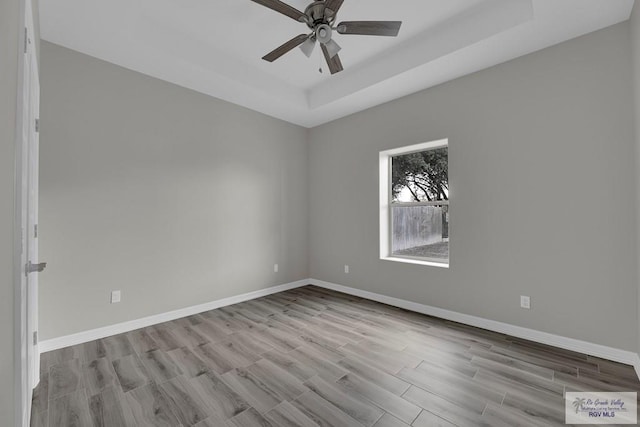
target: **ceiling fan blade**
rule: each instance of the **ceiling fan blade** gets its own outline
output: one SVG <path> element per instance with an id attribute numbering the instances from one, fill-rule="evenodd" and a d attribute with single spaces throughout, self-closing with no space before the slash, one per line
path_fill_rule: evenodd
<path id="1" fill-rule="evenodd" d="M 310 36 L 306 34 L 300 34 L 272 51 L 263 57 L 264 61 L 272 62 L 279 58 L 286 53 L 305 42 Z"/>
<path id="2" fill-rule="evenodd" d="M 333 39 L 331 39 L 326 43 L 324 44 L 330 57 L 332 58 L 336 55 L 337 55 L 341 48 Z"/>
<path id="3" fill-rule="evenodd" d="M 278 0 L 251 0 L 266 7 L 283 14 L 297 21 L 304 22 L 306 15 L 302 12 L 293 7 L 286 4 Z"/>
<path id="4" fill-rule="evenodd" d="M 336 28 L 338 33 L 343 34 L 371 35 L 376 36 L 390 36 L 394 37 L 398 35 L 400 27 L 402 23 L 401 21 L 345 21 L 339 23 Z"/>
<path id="5" fill-rule="evenodd" d="M 311 57 L 311 55 L 314 49 L 316 44 L 316 40 L 310 37 L 300 45 L 300 48 L 304 54 L 308 57 Z"/>
<path id="6" fill-rule="evenodd" d="M 342 71 L 343 67 L 340 59 L 337 53 L 332 58 L 330 55 L 325 45 L 321 44 L 322 50 L 327 63 L 331 74 L 335 74 Z"/>
<path id="7" fill-rule="evenodd" d="M 342 5 L 344 0 L 325 0 L 325 9 L 329 9 L 333 12 L 334 16 L 339 10 Z"/>

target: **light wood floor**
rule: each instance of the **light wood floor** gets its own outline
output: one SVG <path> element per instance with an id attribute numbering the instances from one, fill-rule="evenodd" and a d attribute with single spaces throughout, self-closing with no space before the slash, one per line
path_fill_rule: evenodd
<path id="1" fill-rule="evenodd" d="M 422 426 L 537 426 L 564 425 L 563 391 L 640 391 L 640 384 L 631 367 L 482 330 L 402 310 L 355 297 L 308 286 L 42 355 L 42 380 L 34 395 L 32 426 L 196 426 L 200 427 L 303 426 L 391 427 Z"/>

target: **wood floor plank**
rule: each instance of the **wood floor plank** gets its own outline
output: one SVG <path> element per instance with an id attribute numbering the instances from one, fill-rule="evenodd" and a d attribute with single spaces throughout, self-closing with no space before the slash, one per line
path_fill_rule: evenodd
<path id="1" fill-rule="evenodd" d="M 421 411 L 421 408 L 394 394 L 353 374 L 347 374 L 337 382 L 353 394 L 361 396 L 383 409 L 387 412 L 408 424 L 412 423 Z"/>
<path id="2" fill-rule="evenodd" d="M 127 333 L 129 340 L 134 348 L 135 352 L 139 355 L 145 353 L 149 351 L 155 350 L 160 348 L 158 343 L 154 340 L 146 329 L 138 329 Z"/>
<path id="3" fill-rule="evenodd" d="M 508 348 L 516 351 L 536 356 L 537 357 L 552 361 L 564 363 L 570 363 L 573 367 L 588 369 L 594 371 L 598 371 L 598 365 L 588 360 L 586 355 L 576 356 L 573 352 L 569 352 L 565 355 L 558 349 L 550 347 L 539 346 L 528 342 L 526 344 L 519 342 L 515 342 Z"/>
<path id="4" fill-rule="evenodd" d="M 430 328 L 429 330 L 420 332 L 411 330 L 406 333 L 406 336 L 409 341 L 408 345 L 424 346 L 436 348 L 442 351 L 457 353 L 462 353 L 468 350 L 470 347 L 469 345 L 457 342 L 447 337 L 443 337 L 440 333 L 439 335 L 437 328 Z"/>
<path id="5" fill-rule="evenodd" d="M 214 343 L 226 340 L 229 334 L 228 332 L 215 323 L 207 319 L 206 321 L 194 326 L 194 329 L 201 334 L 209 338 L 209 342 Z"/>
<path id="6" fill-rule="evenodd" d="M 412 425 L 412 427 L 456 427 L 456 425 L 430 412 L 425 410 L 420 413 L 420 414 Z M 497 425 L 493 427 L 498 427 Z"/>
<path id="7" fill-rule="evenodd" d="M 49 410 L 49 381 L 48 368 L 46 371 L 42 371 L 39 384 L 33 391 L 32 406 L 32 412 L 39 413 Z"/>
<path id="8" fill-rule="evenodd" d="M 620 389 L 629 391 L 640 392 L 640 382 L 628 379 L 619 375 L 615 375 L 604 373 L 596 372 L 589 370 L 579 368 L 578 375 L 579 378 L 587 378 L 591 379 L 607 384 L 611 385 Z"/>
<path id="9" fill-rule="evenodd" d="M 462 353 L 441 351 L 433 347 L 410 345 L 403 352 L 410 354 L 415 357 L 419 358 L 423 361 L 419 366 L 426 363 L 432 366 L 438 366 L 448 371 L 461 374 L 471 378 L 476 374 L 478 368 L 471 365 L 471 360 L 473 356 L 466 352 Z"/>
<path id="10" fill-rule="evenodd" d="M 258 412 L 255 409 L 251 408 L 233 418 L 227 421 L 227 425 L 230 427 L 279 427 L 272 424 Z"/>
<path id="11" fill-rule="evenodd" d="M 308 323 L 294 317 L 286 315 L 285 313 L 278 313 L 270 317 L 268 321 L 274 323 L 287 327 L 296 332 L 299 333 L 308 327 Z"/>
<path id="12" fill-rule="evenodd" d="M 199 346 L 194 348 L 193 351 L 200 359 L 204 361 L 211 370 L 219 374 L 222 374 L 233 369 L 235 365 L 233 361 L 229 361 L 227 357 L 220 352 L 218 347 L 210 343 L 205 345 Z"/>
<path id="13" fill-rule="evenodd" d="M 407 400 L 440 417 L 458 426 L 471 426 L 482 425 L 481 416 L 484 409 L 480 410 L 474 410 L 458 405 L 420 388 L 412 385 L 410 388 L 403 396 Z"/>
<path id="14" fill-rule="evenodd" d="M 230 427 L 228 423 L 224 420 L 218 419 L 218 418 L 214 416 L 215 417 L 210 417 L 194 425 L 194 427 Z"/>
<path id="15" fill-rule="evenodd" d="M 350 342 L 350 341 L 341 337 L 330 334 L 323 330 L 318 330 L 306 327 L 299 330 L 299 337 L 308 344 L 315 344 L 322 348 L 329 350 L 334 350 Z"/>
<path id="16" fill-rule="evenodd" d="M 265 413 L 272 409 L 284 400 L 279 395 L 267 385 L 262 382 L 256 377 L 245 369 L 234 369 L 222 375 L 223 381 L 254 408 L 261 413 Z"/>
<path id="17" fill-rule="evenodd" d="M 280 396 L 284 400 L 293 400 L 308 390 L 297 378 L 268 360 L 262 359 L 254 364 L 247 367 L 247 371 Z"/>
<path id="18" fill-rule="evenodd" d="M 366 339 L 369 342 L 390 348 L 390 350 L 394 350 L 400 352 L 406 348 L 410 338 L 403 339 L 403 335 L 381 332 L 369 327 L 364 327 L 360 326 L 355 331 L 360 338 L 359 342 Z"/>
<path id="19" fill-rule="evenodd" d="M 154 350 L 139 356 L 146 369 L 151 379 L 155 380 L 156 382 L 161 383 L 182 374 L 183 372 L 163 350 Z"/>
<path id="20" fill-rule="evenodd" d="M 48 415 L 49 411 L 47 410 L 37 412 L 32 409 L 31 417 L 31 421 L 30 426 L 33 427 L 48 427 L 49 423 Z"/>
<path id="21" fill-rule="evenodd" d="M 525 412 L 530 416 L 543 420 L 549 424 L 563 424 L 565 419 L 565 403 L 563 397 L 551 397 L 538 394 L 534 397 L 530 396 L 523 396 L 507 393 L 502 404 L 503 407 L 508 407 Z"/>
<path id="22" fill-rule="evenodd" d="M 200 324 L 204 321 L 203 317 L 199 314 L 194 314 L 196 315 L 193 315 L 174 320 L 174 321 L 171 322 L 177 327 L 189 327 Z"/>
<path id="23" fill-rule="evenodd" d="M 285 401 L 274 408 L 265 414 L 265 416 L 274 426 L 281 427 L 317 427 L 317 424 L 309 418 L 289 402 Z"/>
<path id="24" fill-rule="evenodd" d="M 188 326 L 182 326 L 174 330 L 174 332 L 181 340 L 187 347 L 193 347 L 205 344 L 209 342 L 208 337 L 198 331 L 192 324 Z"/>
<path id="25" fill-rule="evenodd" d="M 106 352 L 101 356 L 88 359 L 85 355 L 85 346 L 91 347 L 93 344 L 79 344 L 81 345 L 67 347 L 53 351 L 46 352 L 41 354 L 41 368 L 46 368 L 47 371 L 52 366 L 75 359 L 88 360 L 92 360 L 106 355 Z M 94 340 L 92 343 L 96 343 Z"/>
<path id="26" fill-rule="evenodd" d="M 83 374 L 86 388 L 89 396 L 99 393 L 108 388 L 115 387 L 120 387 L 112 364 L 108 358 L 101 358 L 90 362 L 85 362 L 83 369 Z"/>
<path id="27" fill-rule="evenodd" d="M 150 380 L 147 370 L 137 355 L 130 355 L 112 362 L 113 367 L 123 392 L 127 392 L 147 384 Z"/>
<path id="28" fill-rule="evenodd" d="M 391 415 L 387 413 L 385 413 L 378 421 L 374 426 L 375 427 L 408 427 L 409 425 L 404 423 Z"/>
<path id="29" fill-rule="evenodd" d="M 234 417 L 250 408 L 250 405 L 237 393 L 226 384 L 219 375 L 213 372 L 209 372 L 191 380 L 191 382 L 205 402 L 210 408 L 213 413 L 217 413 L 224 419 L 228 419 Z"/>
<path id="30" fill-rule="evenodd" d="M 171 410 L 181 423 L 187 426 L 191 426 L 215 414 L 208 412 L 208 407 L 190 383 L 182 376 L 177 376 L 164 383 L 159 385 L 160 388 L 170 404 Z"/>
<path id="31" fill-rule="evenodd" d="M 410 383 L 404 381 L 395 376 L 391 375 L 368 364 L 361 359 L 354 355 L 352 355 L 336 363 L 348 372 L 353 373 L 366 380 L 371 382 L 392 393 L 397 395 L 401 395 L 410 387 Z"/>
<path id="32" fill-rule="evenodd" d="M 526 353 L 515 351 L 509 348 L 498 347 L 494 347 L 490 349 L 492 352 L 500 354 L 527 362 L 531 364 L 550 369 L 556 372 L 562 372 L 573 376 L 577 376 L 578 368 L 570 365 L 570 362 L 561 363 L 557 361 L 553 361 L 537 357 Z"/>
<path id="33" fill-rule="evenodd" d="M 238 319 L 236 319 L 234 315 L 229 315 L 221 309 L 217 309 L 219 310 L 215 310 L 214 315 L 208 320 L 214 321 L 221 325 L 225 330 L 229 331 L 230 334 L 236 332 L 241 331 L 247 329 L 247 323 Z"/>
<path id="34" fill-rule="evenodd" d="M 186 344 L 181 340 L 177 334 L 174 329 L 162 328 L 155 331 L 150 332 L 149 334 L 158 345 L 160 350 L 167 351 L 173 350 L 183 346 Z"/>
<path id="35" fill-rule="evenodd" d="M 507 407 L 489 403 L 482 416 L 486 423 L 500 427 L 510 427 L 514 426 L 533 427 L 544 427 L 565 425 L 551 422 L 545 419 L 540 419 L 531 414 L 522 411 Z"/>
<path id="36" fill-rule="evenodd" d="M 513 379 L 507 378 L 489 371 L 480 370 L 474 379 L 480 386 L 485 387 L 487 391 L 493 390 L 494 392 L 507 394 L 518 396 L 525 398 L 528 396 L 540 396 L 541 399 L 545 399 L 562 398 L 565 387 L 559 384 L 550 383 L 556 389 L 552 390 L 542 387 L 538 388 L 535 384 L 526 384 L 520 383 Z"/>
<path id="37" fill-rule="evenodd" d="M 551 381 L 554 376 L 554 372 L 552 369 L 526 362 L 500 354 L 493 353 L 489 351 L 477 349 L 470 349 L 469 352 L 475 356 L 472 360 L 472 363 L 478 364 L 479 359 L 487 360 L 525 372 L 527 372 L 541 377 Z"/>
<path id="38" fill-rule="evenodd" d="M 120 335 L 111 336 L 103 339 L 102 342 L 104 346 L 106 352 L 106 356 L 113 360 L 129 355 L 133 354 L 135 351 L 133 347 L 126 334 L 118 334 Z"/>
<path id="39" fill-rule="evenodd" d="M 238 316 L 241 316 L 258 325 L 265 322 L 266 320 L 265 318 L 254 313 L 248 310 L 240 308 L 239 305 L 235 305 L 231 307 Z"/>
<path id="40" fill-rule="evenodd" d="M 261 330 L 252 332 L 253 335 L 259 340 L 267 343 L 278 350 L 286 352 L 293 350 L 304 344 L 297 336 L 278 329 L 271 323 L 265 323 L 265 328 Z"/>
<path id="41" fill-rule="evenodd" d="M 80 345 L 81 350 L 82 357 L 81 355 L 82 360 L 87 362 L 101 358 L 107 357 L 107 353 L 103 338 L 97 340 L 88 342 Z M 114 360 L 113 357 L 109 359 Z"/>
<path id="42" fill-rule="evenodd" d="M 228 316 L 232 317 L 235 321 L 240 323 L 244 325 L 244 329 L 250 330 L 252 329 L 259 328 L 262 323 L 264 322 L 264 318 L 254 315 L 251 313 L 240 309 L 235 306 L 230 306 L 219 309 L 222 311 Z"/>
<path id="43" fill-rule="evenodd" d="M 261 358 L 258 354 L 252 352 L 250 348 L 237 340 L 226 340 L 226 341 L 215 343 L 210 345 L 220 357 L 228 364 L 236 368 L 249 366 L 257 361 Z"/>
<path id="44" fill-rule="evenodd" d="M 392 353 L 385 351 L 376 352 L 370 347 L 365 346 L 362 344 L 356 346 L 352 344 L 347 344 L 339 349 L 348 356 L 353 355 L 367 361 L 371 365 L 392 375 L 396 374 L 408 364 L 415 369 L 422 361 L 416 358 L 414 363 L 404 362 L 398 352 Z"/>
<path id="45" fill-rule="evenodd" d="M 291 403 L 301 412 L 321 427 L 332 427 L 336 426 L 347 427 L 362 427 L 363 425 L 312 391 L 309 391 Z"/>
<path id="46" fill-rule="evenodd" d="M 477 400 L 485 403 L 491 401 L 501 403 L 506 393 L 494 391 L 483 386 L 472 379 L 465 376 L 441 370 L 441 369 L 423 364 L 417 369 L 409 369 L 405 368 L 397 375 L 401 378 L 418 386 L 446 398 L 449 396 L 454 399 L 457 394 L 463 399 L 466 395 L 471 402 Z"/>
<path id="47" fill-rule="evenodd" d="M 52 427 L 80 427 L 91 426 L 92 422 L 86 395 L 84 388 L 80 390 L 70 393 L 58 398 L 51 400 L 49 412 L 49 425 Z"/>
<path id="48" fill-rule="evenodd" d="M 318 371 L 309 366 L 288 354 L 275 350 L 274 350 L 261 355 L 266 359 L 288 372 L 303 382 L 315 375 L 318 374 Z"/>
<path id="49" fill-rule="evenodd" d="M 348 372 L 337 365 L 325 359 L 315 351 L 306 346 L 302 346 L 297 349 L 288 353 L 288 355 L 296 360 L 301 364 L 313 369 L 317 374 L 325 379 L 332 380 L 334 381 L 345 375 Z"/>
<path id="50" fill-rule="evenodd" d="M 48 395 L 50 400 L 53 400 L 65 395 L 72 393 L 84 388 L 84 385 L 82 371 L 82 367 L 80 359 L 73 359 L 54 365 L 50 368 L 49 372 L 48 387 L 49 385 Z"/>
<path id="51" fill-rule="evenodd" d="M 326 381 L 316 376 L 311 378 L 304 383 L 309 389 L 328 402 L 332 404 L 364 426 L 373 426 L 384 413 L 384 411 L 364 399 L 358 397 L 358 395 L 349 393 L 349 390 L 333 382 Z"/>
<path id="52" fill-rule="evenodd" d="M 592 356 L 588 356 L 587 361 L 598 365 L 598 371 L 602 373 L 610 374 L 619 376 L 621 378 L 627 379 L 636 382 L 640 381 L 634 367 L 630 365 L 623 364 L 610 361 L 596 357 Z"/>
<path id="53" fill-rule="evenodd" d="M 529 385 L 535 388 L 539 388 L 548 390 L 554 392 L 558 392 L 558 385 L 554 382 L 534 374 L 510 367 L 497 362 L 481 358 L 474 357 L 472 360 L 472 365 L 494 373 L 505 378 L 512 379 L 517 382 L 522 384 Z"/>
<path id="54" fill-rule="evenodd" d="M 191 349 L 187 347 L 183 347 L 167 352 L 167 354 L 173 361 L 175 365 L 179 367 L 184 374 L 190 378 L 198 376 L 210 371 L 210 366 Z"/>
<path id="55" fill-rule="evenodd" d="M 335 363 L 341 360 L 346 357 L 346 354 L 339 349 L 341 348 L 336 348 L 332 347 L 330 343 L 323 339 L 318 337 L 315 337 L 310 334 L 302 332 L 299 337 L 304 342 L 305 346 L 314 351 L 320 356 L 326 360 Z"/>
<path id="56" fill-rule="evenodd" d="M 89 397 L 89 410 L 94 427 L 110 427 L 135 426 L 135 420 L 123 392 L 118 388 L 112 387 L 102 391 L 99 393 Z"/>
<path id="57" fill-rule="evenodd" d="M 618 386 L 599 381 L 596 379 L 585 377 L 584 376 L 579 378 L 574 376 L 565 374 L 560 372 L 556 372 L 554 378 L 554 383 L 559 387 L 571 388 L 577 391 L 609 391 L 613 392 L 620 391 L 620 387 Z"/>
<path id="58" fill-rule="evenodd" d="M 261 340 L 255 338 L 255 336 L 259 336 L 259 331 L 257 331 L 255 335 L 247 332 L 237 332 L 232 334 L 228 336 L 228 340 L 247 349 L 255 355 L 259 356 L 266 352 L 273 350 L 274 348 L 273 346 Z"/>
<path id="59" fill-rule="evenodd" d="M 220 310 L 214 310 L 209 312 L 210 315 L 207 318 L 207 322 L 210 323 L 218 329 L 228 335 L 229 335 L 237 331 L 243 327 L 237 323 L 232 321 L 225 315 L 220 313 Z"/>
<path id="60" fill-rule="evenodd" d="M 173 427 L 179 424 L 178 420 L 171 410 L 170 403 L 154 382 L 149 384 L 135 389 L 125 394 L 125 397 L 130 408 L 135 421 L 135 425 L 142 427 Z"/>

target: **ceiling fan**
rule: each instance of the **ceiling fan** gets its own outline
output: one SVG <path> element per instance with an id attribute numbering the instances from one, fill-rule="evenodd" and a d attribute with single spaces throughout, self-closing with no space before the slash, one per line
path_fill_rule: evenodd
<path id="1" fill-rule="evenodd" d="M 319 42 L 331 74 L 338 73 L 344 69 L 337 53 L 342 49 L 332 38 L 334 31 L 340 34 L 350 35 L 397 36 L 402 22 L 398 21 L 344 21 L 334 25 L 337 13 L 345 0 L 318 0 L 313 2 L 302 12 L 291 6 L 278 0 L 251 0 L 255 2 L 307 25 L 311 29 L 311 33 L 298 35 L 261 58 L 271 63 L 299 45 L 306 56 L 310 57 L 317 42 Z"/>

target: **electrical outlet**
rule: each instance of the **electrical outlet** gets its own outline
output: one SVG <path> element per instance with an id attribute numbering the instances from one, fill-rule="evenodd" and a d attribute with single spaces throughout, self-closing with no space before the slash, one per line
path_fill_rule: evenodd
<path id="1" fill-rule="evenodd" d="M 279 266 L 278 264 L 274 264 L 274 271 L 276 274 L 279 270 Z"/>
<path id="2" fill-rule="evenodd" d="M 520 296 L 520 304 L 521 308 L 528 309 L 532 308 L 531 307 L 530 302 L 530 297 L 528 296 Z"/>
<path id="3" fill-rule="evenodd" d="M 121 300 L 121 291 L 119 290 L 115 291 L 112 291 L 111 294 L 111 303 L 119 303 Z"/>
<path id="4" fill-rule="evenodd" d="M 344 270 L 345 274 L 349 274 L 350 270 L 350 269 L 349 265 L 345 265 L 344 268 Z"/>

